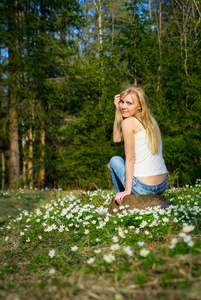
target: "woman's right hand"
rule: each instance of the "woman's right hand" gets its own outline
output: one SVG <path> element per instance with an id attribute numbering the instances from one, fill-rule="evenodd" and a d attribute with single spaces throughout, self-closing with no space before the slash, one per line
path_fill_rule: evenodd
<path id="1" fill-rule="evenodd" d="M 116 94 L 118 95 L 115 95 L 114 99 L 114 103 L 117 111 L 119 107 L 120 98 L 120 94 Z"/>

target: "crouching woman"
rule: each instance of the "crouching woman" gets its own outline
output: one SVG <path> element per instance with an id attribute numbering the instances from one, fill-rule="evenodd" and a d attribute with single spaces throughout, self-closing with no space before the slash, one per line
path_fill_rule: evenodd
<path id="1" fill-rule="evenodd" d="M 168 178 L 167 169 L 162 154 L 162 143 L 160 131 L 156 121 L 151 114 L 148 100 L 143 89 L 138 86 L 129 86 L 120 93 L 114 97 L 114 102 L 116 109 L 113 130 L 113 138 L 114 142 L 119 142 L 124 141 L 125 156 L 125 160 L 119 156 L 112 157 L 109 164 L 113 182 L 116 193 L 115 200 L 120 204 L 122 203 L 123 199 L 126 195 L 135 194 L 145 195 L 148 194 L 162 194 L 168 186 Z"/>

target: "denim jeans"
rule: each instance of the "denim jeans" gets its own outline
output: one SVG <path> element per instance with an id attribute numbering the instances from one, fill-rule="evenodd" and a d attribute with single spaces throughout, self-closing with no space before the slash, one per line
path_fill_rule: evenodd
<path id="1" fill-rule="evenodd" d="M 121 192 L 125 190 L 125 162 L 123 158 L 119 156 L 116 156 L 112 157 L 109 164 L 111 172 L 113 182 L 115 190 L 116 193 Z M 162 194 L 166 189 L 168 185 L 168 175 L 165 180 L 161 183 L 157 185 L 148 185 L 144 183 L 137 178 L 133 177 L 132 189 L 131 194 L 137 194 L 141 195 L 152 194 Z"/>

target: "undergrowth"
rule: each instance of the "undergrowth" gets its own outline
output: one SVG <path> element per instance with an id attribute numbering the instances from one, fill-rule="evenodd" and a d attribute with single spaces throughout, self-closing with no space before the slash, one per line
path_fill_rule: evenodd
<path id="1" fill-rule="evenodd" d="M 144 210 L 127 210 L 123 207 L 121 212 L 112 216 L 107 213 L 108 206 L 115 192 L 99 190 L 92 192 L 66 192 L 61 190 L 31 191 L 24 189 L 3 191 L 0 195 L 6 213 L 1 215 L 0 224 L 0 248 L 0 296 L 4 299 L 126 299 L 145 299 L 199 299 L 201 278 L 201 241 L 200 237 L 201 215 L 201 186 L 199 179 L 194 187 L 176 188 L 166 191 L 164 197 L 172 204 L 166 210 L 158 208 L 148 208 Z M 13 205 L 9 206 L 11 213 L 8 217 L 5 202 L 12 198 L 20 200 L 24 207 L 26 198 L 34 199 L 34 206 L 30 205 L 26 210 Z M 12 208 L 17 207 L 18 213 L 16 218 L 16 211 L 12 214 Z"/>

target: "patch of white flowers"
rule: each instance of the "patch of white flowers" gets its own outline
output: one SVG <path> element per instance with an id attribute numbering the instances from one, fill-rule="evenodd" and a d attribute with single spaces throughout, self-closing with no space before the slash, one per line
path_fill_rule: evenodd
<path id="1" fill-rule="evenodd" d="M 147 257 L 150 253 L 149 249 L 145 249 L 145 242 L 141 241 L 135 242 L 136 237 L 138 240 L 142 232 L 146 236 L 146 240 L 152 238 L 151 229 L 160 226 L 169 226 L 169 224 L 176 223 L 182 224 L 183 228 L 179 234 L 170 241 L 169 249 L 174 249 L 179 241 L 184 241 L 189 247 L 193 247 L 194 242 L 190 234 L 195 228 L 191 223 L 191 219 L 196 218 L 201 211 L 201 206 L 197 198 L 191 199 L 190 195 L 178 197 L 178 204 L 169 206 L 166 210 L 159 207 L 151 208 L 150 207 L 144 210 L 135 209 L 126 211 L 126 207 L 121 206 L 119 212 L 115 215 L 109 215 L 107 212 L 108 206 L 115 193 L 99 190 L 92 192 L 82 192 L 79 197 L 72 193 L 56 200 L 52 200 L 48 203 L 30 213 L 28 211 L 19 209 L 20 215 L 6 226 L 0 228 L 9 231 L 14 228 L 13 224 L 19 222 L 20 226 L 19 237 L 24 237 L 27 243 L 32 240 L 28 237 L 30 224 L 36 223 L 41 229 L 41 235 L 37 236 L 38 240 L 43 240 L 42 233 L 57 232 L 62 235 L 63 233 L 67 234 L 72 233 L 77 237 L 80 233 L 87 241 L 93 236 L 94 240 L 97 244 L 103 241 L 102 235 L 107 228 L 108 224 L 113 224 L 115 227 L 113 234 L 109 233 L 109 238 L 112 243 L 106 248 L 97 248 L 92 251 L 97 255 L 100 255 L 105 262 L 110 263 L 116 260 L 115 256 L 120 252 L 131 257 L 135 255 L 131 245 L 126 245 L 126 239 L 128 235 L 133 235 L 133 244 L 137 244 L 140 247 L 139 252 L 140 256 Z M 82 195 L 89 197 L 90 202 L 95 197 L 99 196 L 102 201 L 102 205 L 98 206 L 93 205 L 92 202 L 85 204 L 82 203 Z M 124 224 L 124 220 L 128 217 L 132 217 L 133 222 L 125 230 Z M 91 257 L 85 261 L 89 264 L 95 263 L 95 257 Z M 78 246 L 71 244 L 71 252 L 79 251 Z M 49 257 L 55 258 L 55 250 L 49 250 Z M 9 243 L 9 237 L 6 233 L 4 240 Z M 20 190 L 18 194 L 23 196 L 23 190 Z M 174 189 L 175 194 L 182 189 Z M 187 199 L 187 204 L 183 204 L 183 199 Z M 197 196 L 201 197 L 201 191 Z M 98 236 L 94 239 L 94 233 Z M 171 197 L 170 202 L 175 199 Z M 113 211 L 118 212 L 115 208 Z M 199 185 L 200 181 L 196 183 Z"/>
<path id="2" fill-rule="evenodd" d="M 109 255 L 104 255 L 103 259 L 108 263 L 113 263 L 111 262 L 115 261 L 115 256 L 111 254 L 107 254 Z"/>

